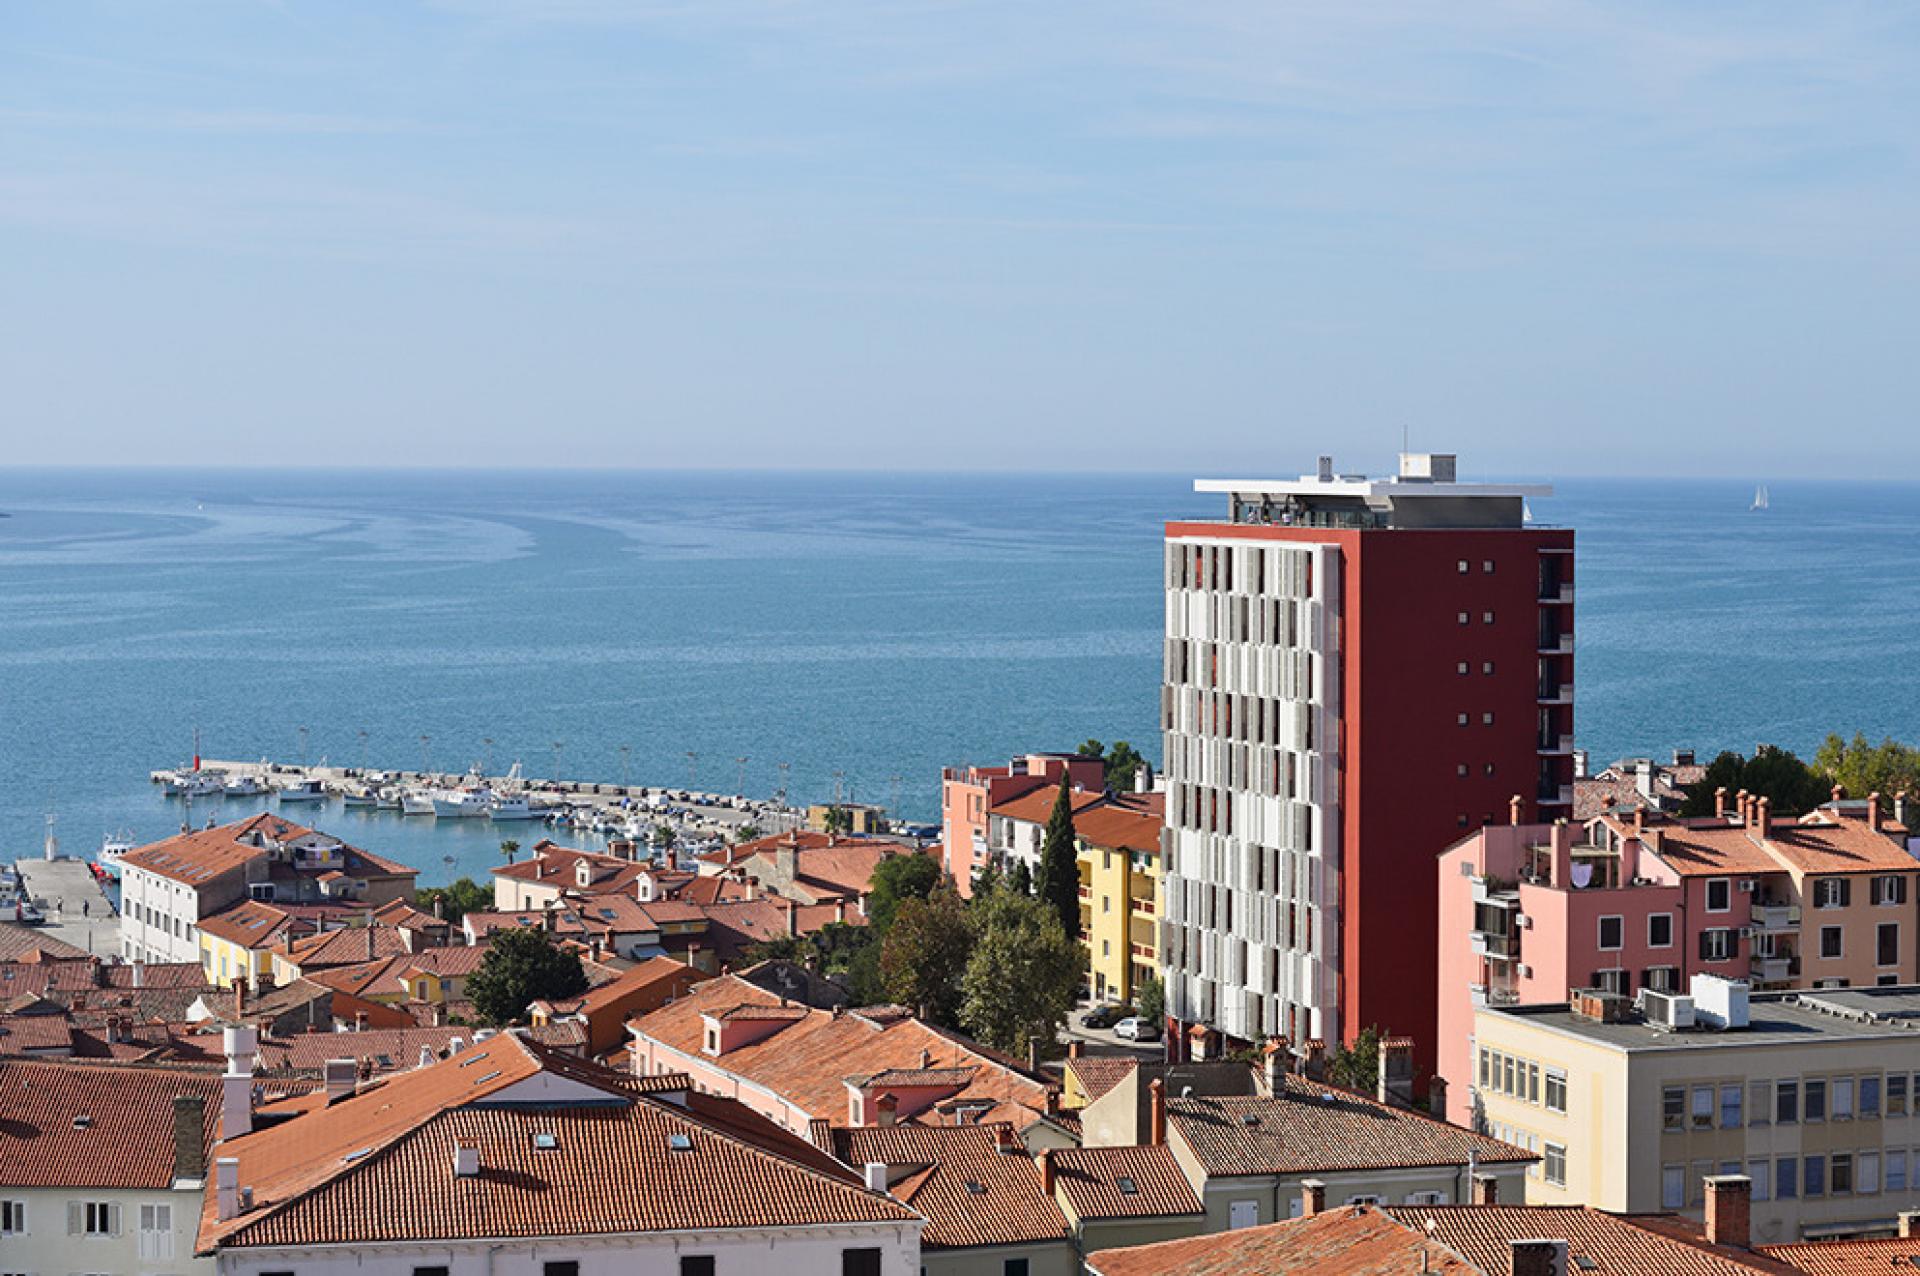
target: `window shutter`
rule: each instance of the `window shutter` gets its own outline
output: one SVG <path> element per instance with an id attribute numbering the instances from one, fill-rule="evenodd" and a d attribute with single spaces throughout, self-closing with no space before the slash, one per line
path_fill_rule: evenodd
<path id="1" fill-rule="evenodd" d="M 108 1225 L 108 1234 L 117 1238 L 121 1233 L 121 1206 L 117 1204 L 109 1204 L 107 1207 L 109 1212 Z"/>
<path id="2" fill-rule="evenodd" d="M 85 1223 L 84 1212 L 84 1204 L 80 1202 L 70 1202 L 68 1208 L 68 1235 L 79 1235 L 83 1232 Z"/>
<path id="3" fill-rule="evenodd" d="M 1843 877 L 1839 879 L 1839 897 L 1841 906 L 1845 907 L 1850 905 L 1850 897 L 1851 879 Z"/>
<path id="4" fill-rule="evenodd" d="M 1703 960 L 1709 959 L 1709 932 L 1703 929 L 1698 935 L 1698 956 Z"/>

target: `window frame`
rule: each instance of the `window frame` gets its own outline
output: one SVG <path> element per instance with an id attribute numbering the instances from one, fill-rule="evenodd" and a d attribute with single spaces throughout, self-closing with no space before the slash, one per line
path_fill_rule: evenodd
<path id="1" fill-rule="evenodd" d="M 1624 950 L 1625 928 L 1625 917 L 1621 914 L 1607 914 L 1596 917 L 1596 946 L 1599 952 L 1618 952 Z M 1613 923 L 1614 941 L 1611 945 L 1606 942 L 1608 923 Z"/>
<path id="2" fill-rule="evenodd" d="M 1652 949 L 1669 949 L 1674 947 L 1674 915 L 1670 912 L 1654 912 L 1647 915 L 1647 948 Z M 1656 921 L 1665 923 L 1666 935 L 1664 940 L 1656 939 L 1654 929 Z"/>

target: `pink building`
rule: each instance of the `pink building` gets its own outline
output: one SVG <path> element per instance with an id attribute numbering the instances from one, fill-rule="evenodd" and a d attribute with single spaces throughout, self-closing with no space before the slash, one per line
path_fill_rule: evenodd
<path id="1" fill-rule="evenodd" d="M 1877 797 L 1851 803 L 1836 800 L 1800 819 L 1773 819 L 1764 799 L 1723 796 L 1719 816 L 1682 820 L 1642 811 L 1607 813 L 1580 824 L 1489 826 L 1442 853 L 1439 864 L 1437 982 L 1438 1075 L 1447 1082 L 1448 1119 L 1470 1125 L 1474 1006 L 1564 1002 L 1575 988 L 1597 988 L 1630 997 L 1642 990 L 1679 991 L 1694 973 L 1710 973 L 1765 989 L 1866 986 L 1920 982 L 1914 907 L 1920 896 L 1920 862 L 1909 848 L 1905 803 L 1887 811 Z"/>
<path id="2" fill-rule="evenodd" d="M 1104 763 L 1098 758 L 1065 753 L 1030 753 L 1002 767 L 970 766 L 944 769 L 942 792 L 943 842 L 946 868 L 962 896 L 970 896 L 974 872 L 986 862 L 989 852 L 989 821 L 992 808 L 1043 787 L 1058 785 L 1064 774 L 1073 787 L 1100 792 L 1104 790 Z"/>

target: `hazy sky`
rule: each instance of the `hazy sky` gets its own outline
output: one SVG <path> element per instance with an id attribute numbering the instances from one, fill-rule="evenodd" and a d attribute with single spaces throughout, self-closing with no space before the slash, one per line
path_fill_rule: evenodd
<path id="1" fill-rule="evenodd" d="M 565 464 L 1213 470 L 1291 469 L 1319 450 L 1379 458 L 1410 428 L 1416 445 L 1459 450 L 1471 471 L 1899 475 L 1919 472 L 1920 10 L 1881 3 L 1179 3 L 533 0 L 115 4 L 12 0 L 0 21 L 0 463 Z"/>

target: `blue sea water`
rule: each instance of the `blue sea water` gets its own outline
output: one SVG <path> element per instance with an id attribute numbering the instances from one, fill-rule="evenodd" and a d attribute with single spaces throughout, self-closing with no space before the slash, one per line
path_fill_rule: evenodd
<path id="1" fill-rule="evenodd" d="M 294 759 L 312 760 L 461 769 L 489 755 L 497 771 L 519 757 L 530 774 L 618 780 L 626 745 L 633 782 L 732 790 L 768 795 L 785 773 L 795 798 L 823 798 L 840 779 L 852 796 L 934 820 L 942 764 L 1001 761 L 1017 751 L 1127 738 L 1156 760 L 1161 522 L 1220 511 L 1183 476 L 0 470 L 0 751 L 0 858 L 37 851 L 50 808 L 68 851 L 87 852 L 111 829 L 153 839 L 177 828 L 181 810 L 146 782 L 150 768 L 185 762 L 197 727 L 206 757 Z M 1920 736 L 1920 485 L 1771 482 L 1772 510 L 1750 514 L 1751 482 L 1566 481 L 1535 517 L 1578 529 L 1577 738 L 1600 759 L 1685 745 L 1707 752 L 1769 740 L 1808 752 L 1830 730 Z M 418 865 L 428 881 L 496 863 L 499 830 L 335 808 L 309 817 L 331 831 Z"/>

